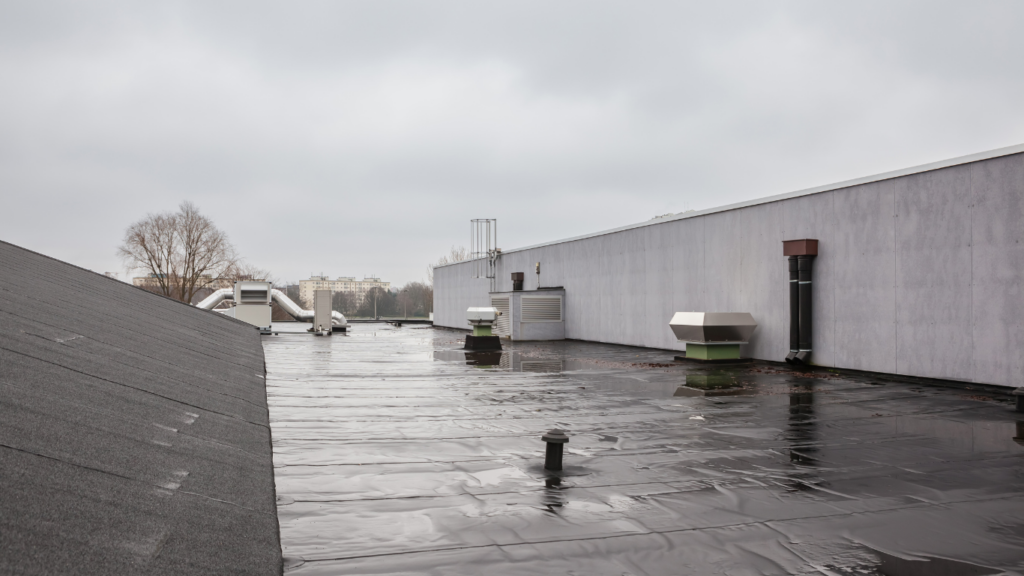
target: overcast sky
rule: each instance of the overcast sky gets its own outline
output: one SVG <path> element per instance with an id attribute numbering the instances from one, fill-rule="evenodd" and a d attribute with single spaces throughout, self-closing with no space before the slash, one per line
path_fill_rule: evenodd
<path id="1" fill-rule="evenodd" d="M 396 285 L 424 278 L 426 265 L 455 245 L 467 245 L 470 218 L 498 218 L 500 247 L 508 249 L 643 221 L 663 213 L 709 208 L 1024 142 L 1024 1 L 784 2 L 414 1 L 308 2 L 1 2 L 0 13 L 0 239 L 98 271 L 125 272 L 115 253 L 126 225 L 191 199 L 224 230 L 248 261 L 287 281 L 322 272 L 331 276 L 376 274 Z"/>

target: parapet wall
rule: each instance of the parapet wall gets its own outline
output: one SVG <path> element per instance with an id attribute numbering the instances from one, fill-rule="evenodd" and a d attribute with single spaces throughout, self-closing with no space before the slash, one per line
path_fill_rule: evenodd
<path id="1" fill-rule="evenodd" d="M 497 263 L 496 291 L 511 291 L 511 272 L 526 272 L 526 290 L 536 289 L 535 262 L 542 263 L 541 285 L 565 287 L 566 338 L 668 349 L 681 349 L 667 324 L 675 311 L 751 312 L 760 325 L 743 353 L 754 358 L 781 361 L 788 352 L 788 263 L 782 253 L 782 240 L 814 238 L 820 241 L 814 272 L 814 365 L 1020 387 L 1024 373 L 1024 154 L 1021 146 L 846 183 L 529 248 L 505 251 Z M 465 308 L 489 304 L 489 280 L 472 279 L 472 264 L 460 263 L 435 269 L 434 325 L 465 328 Z"/>

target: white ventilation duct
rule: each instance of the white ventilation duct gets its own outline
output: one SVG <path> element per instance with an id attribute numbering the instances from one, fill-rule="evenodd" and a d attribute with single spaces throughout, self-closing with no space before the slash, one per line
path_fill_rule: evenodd
<path id="1" fill-rule="evenodd" d="M 312 321 L 314 317 L 314 311 L 302 309 L 283 293 L 274 288 L 271 292 L 271 297 L 282 309 L 296 320 L 301 321 Z M 234 300 L 235 289 L 218 289 L 195 306 L 198 308 L 211 310 L 225 300 Z M 340 326 L 347 327 L 347 320 L 340 312 L 332 311 L 331 317 L 333 326 Z M 246 297 L 244 291 L 242 297 Z"/>

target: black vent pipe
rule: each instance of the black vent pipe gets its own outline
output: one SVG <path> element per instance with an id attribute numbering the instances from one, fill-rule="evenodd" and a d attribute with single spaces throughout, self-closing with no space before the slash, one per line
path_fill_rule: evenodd
<path id="1" fill-rule="evenodd" d="M 800 350 L 800 336 L 799 323 L 800 313 L 798 258 L 797 256 L 788 256 L 789 274 L 790 323 L 790 351 L 784 360 L 788 363 L 793 363 Z"/>
<path id="2" fill-rule="evenodd" d="M 795 363 L 804 364 L 812 352 L 812 277 L 813 255 L 803 255 L 798 257 L 799 314 L 799 351 L 795 358 Z"/>
<path id="3" fill-rule="evenodd" d="M 785 359 L 788 364 L 806 364 L 812 352 L 812 275 L 813 261 L 818 252 L 818 240 L 814 239 L 783 241 L 784 256 L 788 257 L 790 313 L 790 350 Z"/>

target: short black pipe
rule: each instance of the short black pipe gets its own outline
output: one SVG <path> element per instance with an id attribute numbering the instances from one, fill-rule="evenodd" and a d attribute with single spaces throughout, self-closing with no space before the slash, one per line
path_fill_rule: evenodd
<path id="1" fill-rule="evenodd" d="M 549 442 L 547 444 L 545 464 L 545 469 L 549 470 L 558 471 L 562 470 L 563 448 L 563 444 L 559 443 L 553 443 Z"/>
<path id="2" fill-rule="evenodd" d="M 561 429 L 552 429 L 542 436 L 542 440 L 547 444 L 546 450 L 545 469 L 555 471 L 562 471 L 563 445 L 568 442 L 568 437 Z"/>
<path id="3" fill-rule="evenodd" d="M 812 270 L 814 256 L 798 256 L 799 314 L 799 351 L 795 359 L 796 363 L 805 363 L 812 352 Z"/>
<path id="4" fill-rule="evenodd" d="M 799 305 L 799 287 L 798 256 L 788 256 L 789 279 L 790 319 L 790 351 L 784 360 L 788 363 L 792 363 L 799 352 L 799 314 L 800 310 Z"/>
<path id="5" fill-rule="evenodd" d="M 1020 412 L 1024 412 L 1024 387 L 1018 387 L 1012 393 L 1016 399 L 1016 411 Z"/>

